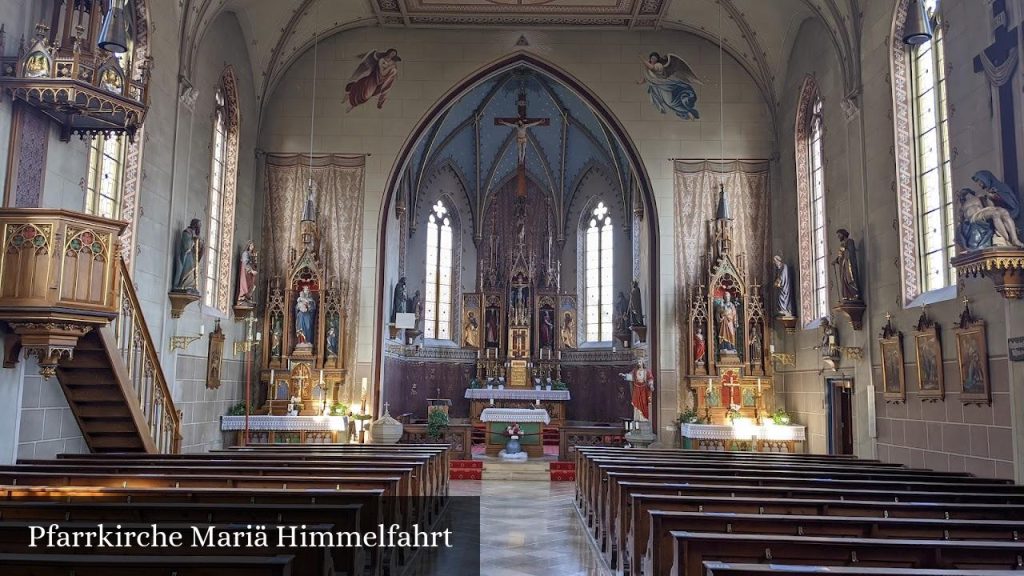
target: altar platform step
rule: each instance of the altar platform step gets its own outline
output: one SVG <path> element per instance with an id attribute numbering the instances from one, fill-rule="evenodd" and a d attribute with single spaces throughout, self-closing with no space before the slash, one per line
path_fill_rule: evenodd
<path id="1" fill-rule="evenodd" d="M 551 480 L 550 471 L 550 463 L 546 461 L 527 461 L 523 462 L 509 461 L 483 461 L 482 480 L 497 480 L 540 481 L 547 482 Z"/>

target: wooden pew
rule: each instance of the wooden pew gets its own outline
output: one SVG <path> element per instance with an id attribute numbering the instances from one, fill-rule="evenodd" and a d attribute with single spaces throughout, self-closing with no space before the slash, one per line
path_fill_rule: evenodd
<path id="1" fill-rule="evenodd" d="M 630 500 L 630 513 L 632 530 L 628 533 L 623 564 L 624 571 L 635 574 L 634 569 L 643 566 L 639 562 L 649 550 L 654 550 L 649 513 L 654 510 L 666 512 L 704 512 L 728 514 L 746 514 L 843 516 L 847 517 L 976 520 L 1015 522 L 1024 521 L 1024 505 L 1003 505 L 995 507 L 987 504 L 912 502 L 894 502 L 810 499 L 715 497 L 632 493 Z"/>
<path id="2" fill-rule="evenodd" d="M 801 564 L 815 566 L 862 564 L 866 566 L 920 568 L 985 569 L 1009 570 L 1017 567 L 1024 552 L 1024 542 L 913 540 L 892 539 L 807 537 L 757 534 L 724 534 L 675 531 L 671 533 L 673 538 L 673 565 L 670 573 L 674 576 L 699 576 L 704 574 L 703 562 L 711 560 L 734 563 L 762 563 Z"/>
<path id="3" fill-rule="evenodd" d="M 923 519 L 915 518 L 883 518 L 781 514 L 740 514 L 700 512 L 667 512 L 654 510 L 649 513 L 649 527 L 650 539 L 641 574 L 663 576 L 670 572 L 672 561 L 672 531 L 713 533 L 808 536 L 891 539 L 1016 541 L 1020 533 L 1024 532 L 1024 521 Z"/>
<path id="4" fill-rule="evenodd" d="M 196 556 L 122 556 L 79 554 L 0 554 L 0 566 L 4 567 L 5 576 L 95 576 L 138 576 L 143 573 L 149 576 L 264 576 L 292 576 L 291 563 L 293 556 L 285 555 L 270 557 L 250 557 L 234 556 L 205 558 Z"/>
<path id="5" fill-rule="evenodd" d="M 850 576 L 1019 576 L 1020 572 L 1011 570 L 960 570 L 854 567 L 819 567 L 800 565 L 762 564 L 741 564 L 707 561 L 704 565 L 704 576 L 801 576 L 822 573 Z"/>
<path id="6" fill-rule="evenodd" d="M 206 557 L 254 557 L 265 561 L 269 557 L 291 557 L 291 569 L 296 575 L 323 576 L 334 576 L 336 570 L 330 551 L 326 548 L 284 548 L 275 546 L 272 538 L 266 547 L 247 549 L 242 547 L 234 548 L 204 547 L 190 553 L 192 524 L 164 523 L 159 526 L 158 532 L 165 534 L 176 531 L 184 535 L 183 544 L 180 548 L 142 547 L 104 548 L 98 553 L 106 556 L 157 557 L 192 555 Z M 38 552 L 40 548 L 30 548 L 29 527 L 40 523 L 34 522 L 6 522 L 0 522 L 0 554 L 32 554 Z M 96 523 L 60 522 L 61 531 L 96 531 Z M 229 525 L 214 526 L 214 534 L 237 531 L 250 532 L 246 525 Z M 118 525 L 124 531 L 149 531 L 151 525 L 135 523 L 123 523 Z M 310 530 L 335 530 L 335 524 L 314 524 L 306 527 Z M 198 529 L 204 530 L 210 524 L 197 524 Z M 63 550 L 50 550 L 58 553 Z"/>

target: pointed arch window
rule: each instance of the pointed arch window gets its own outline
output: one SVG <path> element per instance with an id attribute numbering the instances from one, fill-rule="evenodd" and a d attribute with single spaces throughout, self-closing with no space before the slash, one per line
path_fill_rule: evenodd
<path id="1" fill-rule="evenodd" d="M 424 337 L 430 339 L 451 339 L 453 278 L 453 266 L 454 258 L 452 221 L 448 209 L 442 200 L 438 200 L 432 207 L 427 221 L 426 269 L 425 279 L 426 293 L 424 301 Z"/>
<path id="2" fill-rule="evenodd" d="M 824 136 L 825 131 L 823 102 L 813 76 L 806 76 L 801 91 L 797 114 L 796 135 L 796 175 L 798 206 L 798 226 L 800 282 L 800 309 L 803 326 L 808 327 L 829 313 L 828 292 L 828 258 L 825 195 Z"/>
<path id="3" fill-rule="evenodd" d="M 586 340 L 590 342 L 612 342 L 613 319 L 613 228 L 610 210 L 600 201 L 591 213 L 588 225 L 585 230 L 585 244 L 584 248 L 585 272 Z"/>
<path id="4" fill-rule="evenodd" d="M 893 83 L 898 218 L 900 229 L 901 278 L 904 306 L 912 306 L 919 297 L 931 293 L 926 299 L 933 301 L 954 296 L 946 290 L 956 285 L 956 272 L 949 262 L 955 254 L 955 231 L 951 169 L 952 156 L 949 139 L 944 28 L 940 0 L 920 0 L 930 20 L 933 33 L 931 40 L 915 46 L 909 46 L 897 40 L 893 42 L 891 68 Z M 902 38 L 911 2 L 900 0 L 896 6 L 892 38 Z"/>
<path id="5" fill-rule="evenodd" d="M 90 144 L 90 152 L 86 185 L 86 213 L 112 219 L 120 219 L 121 215 L 126 145 L 122 136 L 95 137 Z"/>
<path id="6" fill-rule="evenodd" d="M 228 67 L 215 94 L 209 187 L 204 293 L 204 304 L 226 314 L 230 304 L 231 259 L 233 240 L 237 174 L 238 146 L 238 110 L 233 71 Z"/>

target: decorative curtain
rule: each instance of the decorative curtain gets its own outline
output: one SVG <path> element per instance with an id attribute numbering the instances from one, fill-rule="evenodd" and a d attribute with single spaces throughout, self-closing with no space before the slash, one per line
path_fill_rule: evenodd
<path id="1" fill-rule="evenodd" d="M 341 335 L 345 352 L 344 362 L 350 373 L 354 360 L 356 330 L 358 320 L 363 228 L 363 208 L 365 165 L 365 155 L 314 155 L 311 162 L 307 154 L 266 154 L 265 202 L 263 230 L 264 261 L 268 279 L 278 276 L 284 277 L 288 273 L 290 249 L 301 247 L 297 237 L 307 194 L 311 165 L 317 224 L 321 235 L 320 258 L 326 274 L 325 282 L 335 281 L 340 289 L 346 332 Z"/>
<path id="2" fill-rule="evenodd" d="M 691 291 L 703 278 L 702 262 L 707 248 L 707 222 L 713 218 L 719 195 L 719 185 L 724 184 L 734 225 L 733 252 L 746 255 L 747 283 L 758 282 L 762 287 L 769 286 L 773 277 L 769 269 L 771 264 L 770 241 L 769 161 L 676 161 L 674 166 L 675 180 L 675 223 L 676 281 L 681 310 L 685 311 Z M 680 322 L 684 321 L 684 314 L 676 314 Z"/>

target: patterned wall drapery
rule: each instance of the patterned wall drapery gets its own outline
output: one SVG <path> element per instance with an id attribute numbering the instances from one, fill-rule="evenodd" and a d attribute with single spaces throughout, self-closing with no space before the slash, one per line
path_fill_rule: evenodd
<path id="1" fill-rule="evenodd" d="M 756 282 L 769 290 L 773 279 L 771 271 L 769 161 L 680 161 L 676 160 L 674 168 L 675 216 L 676 288 L 678 297 L 676 317 L 682 333 L 686 333 L 685 324 L 689 298 L 694 287 L 703 279 L 702 260 L 707 248 L 707 221 L 713 218 L 718 198 L 719 183 L 724 184 L 729 201 L 731 214 L 734 220 L 734 252 L 746 255 L 747 283 Z"/>
<path id="2" fill-rule="evenodd" d="M 317 222 L 321 235 L 321 259 L 329 280 L 335 280 L 341 290 L 346 329 L 344 335 L 345 365 L 351 369 L 354 359 L 361 272 L 365 155 L 332 155 L 312 156 L 312 177 L 317 209 Z M 306 154 L 266 154 L 265 202 L 263 232 L 264 271 L 266 279 L 287 275 L 290 247 L 298 247 L 297 236 L 310 175 L 310 156 Z"/>

